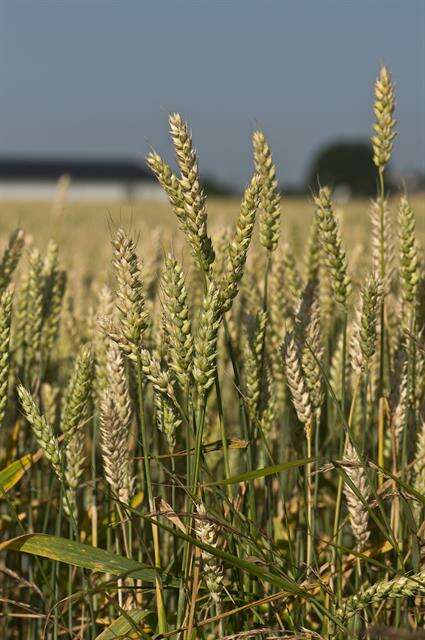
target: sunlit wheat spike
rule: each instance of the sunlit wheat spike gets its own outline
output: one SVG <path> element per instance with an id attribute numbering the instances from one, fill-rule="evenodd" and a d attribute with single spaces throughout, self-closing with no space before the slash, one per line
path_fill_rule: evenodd
<path id="1" fill-rule="evenodd" d="M 298 300 L 302 286 L 302 279 L 298 270 L 296 260 L 293 252 L 289 243 L 284 243 L 281 255 L 283 266 L 284 280 L 285 288 L 288 289 L 294 303 Z"/>
<path id="2" fill-rule="evenodd" d="M 161 366 L 160 358 L 155 354 L 150 353 L 147 349 L 142 348 L 140 351 L 140 359 L 143 373 L 157 391 L 167 395 L 171 398 L 175 397 L 172 379 L 169 372 Z"/>
<path id="3" fill-rule="evenodd" d="M 401 290 L 403 297 L 406 302 L 411 304 L 416 301 L 418 285 L 420 278 L 420 270 L 418 252 L 415 230 L 415 220 L 413 211 L 406 197 L 402 196 L 399 207 L 398 214 L 399 252 L 400 270 Z"/>
<path id="4" fill-rule="evenodd" d="M 189 244 L 191 252 L 197 263 L 204 271 L 204 250 L 202 240 L 198 232 L 198 222 L 195 215 L 188 215 L 186 209 L 184 192 L 180 180 L 172 171 L 166 162 L 155 152 L 150 152 L 147 157 L 147 163 L 155 174 L 159 182 L 168 196 L 169 201 L 176 216 L 180 227 L 184 233 Z"/>
<path id="5" fill-rule="evenodd" d="M 128 386 L 123 357 L 119 348 L 115 343 L 111 341 L 108 346 L 106 357 L 106 367 L 107 385 L 112 391 L 114 396 L 115 406 L 121 421 L 125 428 L 128 428 L 131 420 L 131 405 Z"/>
<path id="6" fill-rule="evenodd" d="M 250 420 L 255 424 L 258 413 L 258 407 L 260 399 L 260 395 L 261 389 L 259 375 L 259 366 L 248 337 L 244 340 L 242 350 L 244 365 L 245 392 L 244 394 Z"/>
<path id="7" fill-rule="evenodd" d="M 4 420 L 8 398 L 9 377 L 10 359 L 10 337 L 11 317 L 13 293 L 13 289 L 10 287 L 0 295 L 0 428 Z"/>
<path id="8" fill-rule="evenodd" d="M 370 531 L 368 527 L 368 511 L 364 503 L 353 490 L 351 486 L 346 482 L 344 486 L 344 490 L 350 521 L 351 528 L 355 537 L 357 550 L 362 551 L 365 547 L 370 535 Z M 370 495 L 370 489 L 364 469 L 354 446 L 348 441 L 346 445 L 344 456 L 344 470 L 348 477 L 361 495 L 365 502 L 368 502 Z"/>
<path id="9" fill-rule="evenodd" d="M 311 224 L 307 245 L 305 265 L 305 277 L 308 282 L 318 282 L 319 276 L 321 257 L 321 249 L 318 226 L 316 217 L 314 217 Z"/>
<path id="10" fill-rule="evenodd" d="M 261 430 L 265 436 L 275 439 L 277 434 L 274 428 L 276 424 L 276 420 L 278 415 L 277 410 L 277 405 L 278 395 L 276 389 L 276 384 L 270 371 L 266 371 L 265 378 L 265 384 L 263 390 L 263 407 L 261 413 L 260 422 Z"/>
<path id="11" fill-rule="evenodd" d="M 336 312 L 334 296 L 333 295 L 331 281 L 328 275 L 327 269 L 322 260 L 319 269 L 319 277 L 318 290 L 320 306 L 320 313 L 323 330 L 329 333 L 332 328 L 332 322 Z"/>
<path id="12" fill-rule="evenodd" d="M 280 339 L 279 343 L 283 339 L 285 323 L 290 325 L 292 323 L 299 294 L 299 290 L 295 299 L 292 291 L 286 284 L 288 274 L 286 270 L 287 262 L 282 246 L 280 246 L 275 253 L 272 268 L 270 273 L 269 284 L 270 293 L 268 303 L 269 312 L 272 326 L 272 331 L 276 331 Z"/>
<path id="13" fill-rule="evenodd" d="M 214 381 L 216 369 L 218 331 L 222 317 L 222 307 L 220 291 L 215 282 L 211 281 L 205 294 L 204 297 L 195 339 L 195 346 L 193 366 L 193 374 L 198 387 L 198 391 L 201 396 L 210 388 Z"/>
<path id="14" fill-rule="evenodd" d="M 27 315 L 25 329 L 25 341 L 27 362 L 26 363 L 29 372 L 31 372 L 31 377 L 34 381 L 37 375 L 37 370 L 36 368 L 41 356 L 40 352 L 41 348 L 43 317 L 44 296 L 43 262 L 39 253 L 36 249 L 32 249 L 29 255 L 28 284 L 28 293 L 26 313 Z"/>
<path id="15" fill-rule="evenodd" d="M 262 392 L 262 378 L 264 366 L 263 356 L 268 318 L 267 314 L 264 310 L 260 310 L 256 315 L 255 324 L 252 337 L 247 335 L 244 341 L 243 350 L 243 355 L 245 378 L 245 385 L 246 389 L 245 394 L 250 419 L 255 423 L 259 419 L 260 413 L 260 407 Z"/>
<path id="16" fill-rule="evenodd" d="M 109 286 L 104 285 L 99 292 L 98 297 L 97 316 L 96 314 L 97 326 L 93 334 L 93 343 L 95 367 L 95 380 L 94 384 L 97 395 L 101 394 L 103 390 L 107 387 L 108 379 L 106 368 L 107 354 L 111 339 L 108 335 L 108 330 L 113 324 L 115 307 L 112 292 Z M 119 342 L 119 335 L 117 337 Z"/>
<path id="17" fill-rule="evenodd" d="M 320 320 L 319 304 L 316 299 L 313 299 L 310 308 L 304 331 L 303 347 L 301 353 L 301 362 L 307 387 L 316 416 L 319 417 L 324 397 L 324 389 L 322 368 L 324 364 L 324 348 Z"/>
<path id="18" fill-rule="evenodd" d="M 409 370 L 407 354 L 403 351 L 396 362 L 396 366 L 399 367 L 398 376 L 398 383 L 394 390 L 396 397 L 395 404 L 391 420 L 391 427 L 393 432 L 394 442 L 396 448 L 396 452 L 398 452 L 403 431 L 406 427 L 408 411 L 409 411 Z"/>
<path id="19" fill-rule="evenodd" d="M 196 254 L 202 268 L 207 272 L 214 261 L 214 252 L 207 228 L 207 213 L 205 203 L 205 195 L 200 183 L 197 155 L 193 146 L 191 134 L 188 125 L 178 113 L 174 113 L 169 116 L 170 131 L 181 174 L 180 182 L 184 203 L 184 207 L 187 218 L 187 224 L 191 228 L 194 235 L 192 241 L 197 237 L 198 243 Z"/>
<path id="20" fill-rule="evenodd" d="M 413 403 L 417 411 L 419 411 L 422 400 L 425 395 L 425 351 L 422 349 L 418 349 L 416 354 L 415 369 L 416 384 L 412 386 L 412 397 Z M 425 325 L 421 325 L 424 327 L 420 334 L 423 341 L 424 335 Z M 418 321 L 417 326 L 421 326 Z"/>
<path id="21" fill-rule="evenodd" d="M 120 500 L 127 503 L 132 494 L 133 480 L 130 474 L 129 435 L 129 429 L 131 418 L 131 407 L 128 386 L 122 354 L 114 342 L 110 342 L 106 356 L 107 385 L 101 394 L 100 403 L 100 418 L 101 450 L 106 480 Z"/>
<path id="22" fill-rule="evenodd" d="M 224 571 L 220 560 L 215 556 L 206 550 L 202 550 L 202 577 L 214 603 L 219 601 L 223 586 Z M 198 515 L 196 527 L 196 533 L 200 541 L 213 548 L 218 548 L 219 526 L 209 518 L 204 504 L 201 502 L 196 505 Z"/>
<path id="23" fill-rule="evenodd" d="M 46 251 L 46 254 L 43 261 L 43 275 L 47 281 L 52 274 L 58 269 L 59 248 L 57 244 L 54 240 L 49 240 Z M 48 285 L 46 281 L 46 289 L 48 289 Z"/>
<path id="24" fill-rule="evenodd" d="M 323 250 L 335 301 L 344 307 L 347 305 L 347 300 L 351 290 L 351 281 L 348 274 L 346 254 L 342 244 L 338 222 L 333 210 L 330 194 L 330 190 L 326 187 L 322 187 L 315 199 L 316 207 L 316 218 L 318 226 L 320 240 Z"/>
<path id="25" fill-rule="evenodd" d="M 260 178 L 261 190 L 260 240 L 260 242 L 270 253 L 276 249 L 279 239 L 281 210 L 280 212 L 280 195 L 278 189 L 278 183 L 276 177 L 276 169 L 273 162 L 271 150 L 263 132 L 257 130 L 253 135 L 253 141 L 255 168 L 257 173 Z"/>
<path id="26" fill-rule="evenodd" d="M 375 93 L 374 112 L 376 120 L 373 126 L 374 134 L 372 137 L 373 155 L 373 160 L 378 169 L 383 171 L 390 160 L 393 147 L 393 141 L 396 135 L 395 128 L 396 121 L 393 116 L 395 104 L 395 93 L 390 73 L 386 67 L 382 66 L 378 77 L 375 84 Z"/>
<path id="27" fill-rule="evenodd" d="M 176 401 L 174 387 L 174 382 L 170 371 L 162 367 L 159 359 L 156 354 L 151 354 L 146 350 L 142 349 L 140 353 L 140 358 L 143 372 L 147 379 L 151 382 L 154 392 L 154 401 L 157 425 L 160 431 L 164 433 L 170 450 L 173 451 L 176 443 L 176 432 L 182 421 L 176 406 Z"/>
<path id="28" fill-rule="evenodd" d="M 270 335 L 278 346 L 282 342 L 285 331 L 285 327 L 292 328 L 293 322 L 300 292 L 300 289 L 296 290 L 294 284 L 297 279 L 300 286 L 299 275 L 296 269 L 291 273 L 290 269 L 292 261 L 288 256 L 285 250 L 285 246 L 280 245 L 275 254 L 269 280 L 269 293 L 268 306 L 271 323 Z"/>
<path id="29" fill-rule="evenodd" d="M 414 469 L 414 487 L 420 494 L 425 495 L 425 420 L 422 420 L 421 424 L 419 427 L 416 447 Z"/>
<path id="30" fill-rule="evenodd" d="M 11 235 L 7 246 L 3 254 L 0 264 L 0 293 L 4 291 L 9 285 L 13 274 L 17 266 L 23 250 L 25 241 L 24 230 L 17 228 Z"/>
<path id="31" fill-rule="evenodd" d="M 43 451 L 46 457 L 50 462 L 59 479 L 63 479 L 62 463 L 58 440 L 54 434 L 52 427 L 47 423 L 46 419 L 42 416 L 31 395 L 22 385 L 19 385 L 17 390 L 25 417 L 31 425 L 34 435 Z"/>
<path id="32" fill-rule="evenodd" d="M 177 410 L 173 379 L 170 371 L 162 366 L 158 356 L 150 353 L 143 348 L 140 352 L 140 357 L 143 373 L 147 379 L 151 382 L 154 392 L 154 400 L 156 412 L 157 426 L 165 435 L 170 450 L 174 450 L 176 442 L 176 432 L 182 421 Z"/>
<path id="33" fill-rule="evenodd" d="M 181 228 L 186 233 L 191 233 L 192 229 L 187 219 L 185 211 L 183 191 L 178 178 L 173 172 L 167 163 L 155 152 L 151 150 L 146 159 L 148 164 L 166 193 Z M 194 245 L 197 247 L 197 240 Z M 191 237 L 191 242 L 195 239 Z"/>
<path id="34" fill-rule="evenodd" d="M 221 285 L 222 293 L 223 312 L 229 311 L 233 301 L 239 290 L 239 284 L 244 272 L 248 251 L 251 241 L 259 202 L 260 190 L 260 181 L 258 176 L 254 175 L 250 183 L 244 193 L 233 239 L 229 244 L 227 260 L 225 263 L 225 271 L 223 280 Z"/>
<path id="35" fill-rule="evenodd" d="M 185 390 L 190 382 L 193 356 L 193 341 L 190 314 L 189 315 L 188 295 L 183 270 L 173 256 L 169 254 L 165 258 L 161 281 L 162 303 L 163 310 L 162 319 L 164 330 L 164 336 L 167 348 L 167 356 L 170 366 L 173 370 L 183 390 Z"/>
<path id="36" fill-rule="evenodd" d="M 66 289 L 67 275 L 65 271 L 61 270 L 54 275 L 51 289 L 48 316 L 45 319 L 43 329 L 43 347 L 47 355 L 50 354 L 54 345 L 58 338 L 59 334 L 61 319 L 62 307 Z"/>
<path id="37" fill-rule="evenodd" d="M 129 436 L 127 424 L 123 423 L 113 390 L 109 387 L 103 394 L 100 404 L 100 444 L 105 477 L 113 492 L 121 502 L 128 503 L 131 496 L 133 483 L 129 469 L 130 462 L 129 457 L 129 447 L 128 442 Z"/>
<path id="38" fill-rule="evenodd" d="M 350 347 L 351 364 L 355 372 L 359 374 L 367 370 L 371 360 L 376 351 L 378 318 L 382 288 L 380 280 L 373 274 L 367 279 L 362 289 L 360 305 L 357 311 L 357 318 L 353 325 Z"/>
<path id="39" fill-rule="evenodd" d="M 29 298 L 29 282 L 28 273 L 25 271 L 20 280 L 19 285 L 15 293 L 14 318 L 12 336 L 12 343 L 17 359 L 19 358 L 20 363 L 23 363 L 25 352 L 26 326 L 27 322 L 27 310 Z"/>
<path id="40" fill-rule="evenodd" d="M 416 322 L 417 326 L 422 333 L 425 327 L 425 249 L 423 246 L 420 251 L 420 278 L 418 283 L 417 294 L 416 317 Z"/>
<path id="41" fill-rule="evenodd" d="M 85 438 L 78 433 L 74 433 L 64 449 L 64 457 L 65 469 L 64 473 L 65 483 L 65 494 L 63 500 L 63 506 L 66 514 L 71 517 L 76 522 L 78 517 L 76 493 L 80 486 L 81 478 L 83 474 L 86 459 L 85 450 L 86 443 Z"/>
<path id="42" fill-rule="evenodd" d="M 372 254 L 372 262 L 373 270 L 381 279 L 383 287 L 383 294 L 387 294 L 391 287 L 391 283 L 394 272 L 395 248 L 394 240 L 393 225 L 387 201 L 385 200 L 372 201 L 370 212 L 371 228 Z"/>
<path id="43" fill-rule="evenodd" d="M 119 229 L 116 234 L 113 243 L 114 252 L 113 263 L 117 284 L 117 305 L 121 331 L 124 338 L 135 354 L 140 348 L 142 337 L 147 327 L 148 321 L 145 309 L 145 298 L 142 275 L 141 265 L 136 253 L 135 245 L 132 239 L 127 236 L 123 229 Z"/>
<path id="44" fill-rule="evenodd" d="M 292 331 L 289 331 L 285 337 L 283 347 L 283 354 L 286 374 L 288 385 L 290 389 L 294 407 L 296 411 L 298 418 L 305 426 L 306 433 L 311 429 L 311 423 L 313 416 L 312 402 L 305 378 L 302 370 L 299 346 Z"/>
<path id="45" fill-rule="evenodd" d="M 425 595 L 425 571 L 422 572 L 408 576 L 406 575 L 397 577 L 392 580 L 386 580 L 380 581 L 365 589 L 361 589 L 356 595 L 351 596 L 344 601 L 341 608 L 337 612 L 337 616 L 344 622 L 348 617 L 372 604 L 382 602 L 389 599 L 410 597 L 416 595 Z"/>
<path id="46" fill-rule="evenodd" d="M 61 420 L 61 429 L 68 441 L 77 432 L 82 428 L 87 418 L 87 412 L 90 396 L 92 382 L 93 366 L 93 361 L 90 346 L 86 345 L 81 348 L 75 361 L 72 373 L 65 394 Z"/>
<path id="47" fill-rule="evenodd" d="M 167 393 L 160 392 L 157 388 L 154 388 L 154 401 L 156 413 L 156 418 L 158 429 L 164 433 L 170 451 L 174 451 L 176 444 L 176 437 L 177 431 L 182 422 L 179 414 L 174 402 Z"/>
<path id="48" fill-rule="evenodd" d="M 336 338 L 333 352 L 331 356 L 329 375 L 330 384 L 337 398 L 340 399 L 343 391 L 342 386 L 342 377 L 341 373 L 343 364 L 343 336 L 342 332 Z M 349 361 L 347 357 L 345 364 L 346 368 L 346 372 L 345 379 L 349 380 Z"/>
<path id="49" fill-rule="evenodd" d="M 54 344 L 58 337 L 63 298 L 65 293 L 66 283 L 66 272 L 58 269 L 58 247 L 54 241 L 50 241 L 47 250 L 43 265 L 43 275 L 44 279 L 43 296 L 43 323 L 42 336 L 43 350 L 46 360 L 49 356 Z"/>

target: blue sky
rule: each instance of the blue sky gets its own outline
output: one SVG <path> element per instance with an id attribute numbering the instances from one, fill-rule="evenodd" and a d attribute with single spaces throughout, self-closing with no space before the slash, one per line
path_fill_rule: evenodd
<path id="1" fill-rule="evenodd" d="M 401 172 L 413 168 L 425 169 L 425 2 L 421 0 L 226 0 L 55 0 L 0 0 L 0 151 L 128 155 L 145 154 L 151 145 L 171 159 L 167 130 L 167 113 L 178 109 L 191 124 L 202 170 L 230 183 L 242 186 L 251 171 L 250 133 L 258 126 L 264 129 L 272 145 L 282 184 L 302 181 L 312 155 L 324 142 L 341 137 L 367 137 L 370 133 L 373 82 L 382 61 L 391 68 L 397 87 L 398 136 L 393 167 Z"/>

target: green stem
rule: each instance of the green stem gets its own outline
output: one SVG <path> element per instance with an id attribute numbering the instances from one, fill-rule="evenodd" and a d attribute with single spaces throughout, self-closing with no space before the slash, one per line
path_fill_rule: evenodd
<path id="1" fill-rule="evenodd" d="M 138 356 L 137 363 L 137 383 L 138 399 L 139 417 L 142 443 L 146 485 L 148 497 L 149 509 L 153 514 L 155 510 L 150 464 L 149 446 L 148 441 L 145 417 L 143 389 L 142 370 L 142 364 Z M 158 626 L 160 634 L 167 632 L 167 624 L 161 577 L 157 570 L 155 580 L 156 599 L 158 618 Z M 158 528 L 154 523 L 155 518 L 153 518 L 152 525 L 152 535 L 154 550 L 155 568 L 161 570 L 161 560 Z"/>

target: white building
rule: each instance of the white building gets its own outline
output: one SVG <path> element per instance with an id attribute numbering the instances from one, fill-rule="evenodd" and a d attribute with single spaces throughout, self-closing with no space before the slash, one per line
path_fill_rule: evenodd
<path id="1" fill-rule="evenodd" d="M 115 201 L 164 198 L 164 193 L 153 176 L 139 160 L 120 159 L 108 160 L 101 158 L 65 158 L 26 156 L 0 156 L 0 200 L 28 200 L 53 201 L 57 196 L 59 183 L 67 192 L 67 199 L 74 201 L 84 200 Z"/>

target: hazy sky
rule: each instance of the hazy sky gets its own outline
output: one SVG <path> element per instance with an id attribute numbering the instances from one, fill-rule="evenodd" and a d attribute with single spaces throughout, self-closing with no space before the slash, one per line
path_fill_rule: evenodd
<path id="1" fill-rule="evenodd" d="M 394 169 L 425 168 L 425 0 L 226 0 L 43 0 L 0 0 L 0 151 L 131 155 L 145 154 L 150 144 L 171 158 L 167 134 L 167 113 L 178 109 L 191 124 L 202 170 L 232 184 L 246 181 L 251 170 L 250 135 L 255 126 L 263 127 L 270 140 L 283 184 L 302 180 L 312 154 L 323 142 L 343 136 L 368 136 L 370 132 L 373 81 L 382 60 L 390 67 L 397 85 L 398 136 L 394 161 Z"/>

